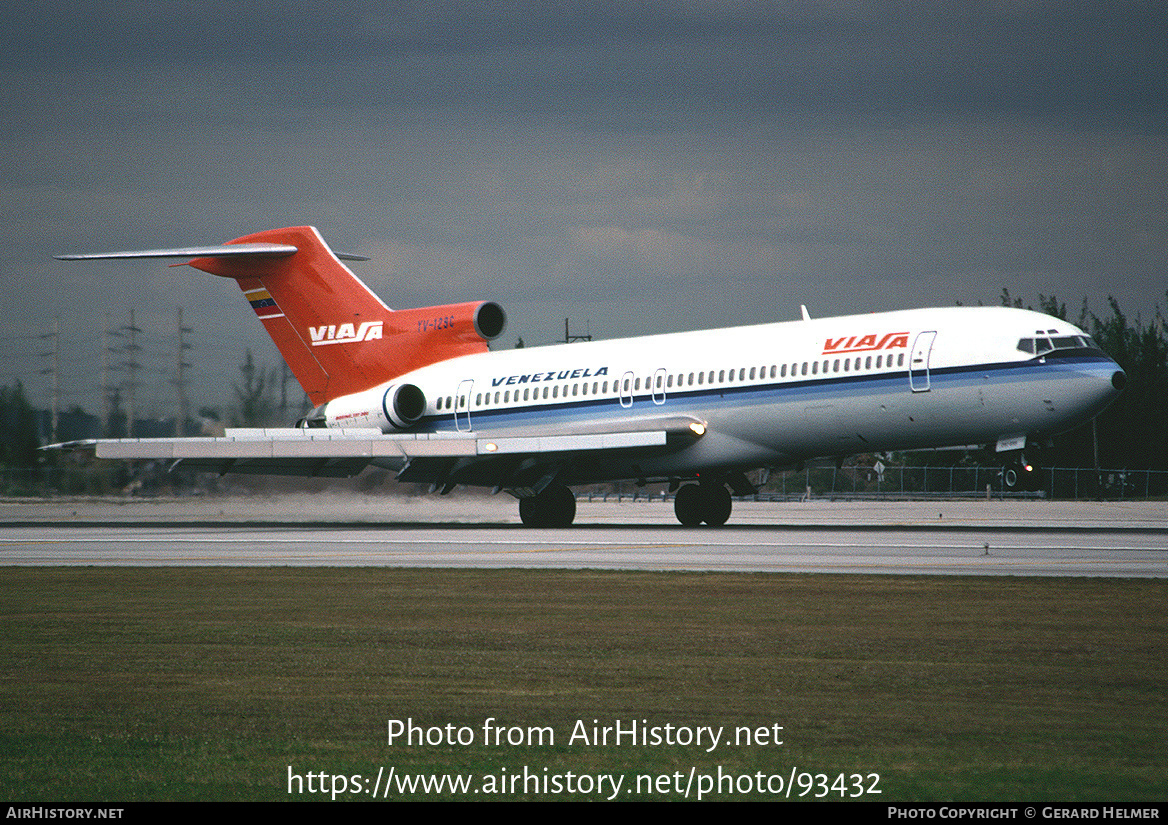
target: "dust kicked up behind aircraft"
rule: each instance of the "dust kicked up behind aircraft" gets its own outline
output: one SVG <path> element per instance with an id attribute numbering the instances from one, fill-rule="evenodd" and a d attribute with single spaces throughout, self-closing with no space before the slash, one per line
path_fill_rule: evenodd
<path id="1" fill-rule="evenodd" d="M 569 486 L 612 480 L 667 481 L 676 492 L 675 511 L 682 525 L 723 525 L 731 515 L 732 495 L 754 492 L 746 470 L 803 466 L 806 461 L 866 452 L 985 444 L 1004 456 L 1007 482 L 1017 483 L 1031 466 L 1022 457 L 1027 446 L 1092 418 L 1117 396 L 1125 384 L 1125 374 L 1083 331 L 1063 321 L 1031 311 L 998 307 L 916 309 L 799 321 L 492 352 L 487 343 L 502 333 L 506 316 L 498 303 L 483 301 L 404 310 L 390 309 L 347 268 L 312 226 L 264 231 L 219 246 L 66 256 L 61 259 L 182 257 L 197 269 L 235 280 L 316 408 L 293 428 L 228 430 L 224 438 L 108 439 L 57 446 L 92 450 L 102 458 L 175 460 L 187 468 L 227 472 L 337 477 L 356 475 L 369 465 L 390 469 L 403 482 L 423 482 L 444 493 L 463 483 L 515 494 L 525 525 L 568 526 L 577 508 Z"/>

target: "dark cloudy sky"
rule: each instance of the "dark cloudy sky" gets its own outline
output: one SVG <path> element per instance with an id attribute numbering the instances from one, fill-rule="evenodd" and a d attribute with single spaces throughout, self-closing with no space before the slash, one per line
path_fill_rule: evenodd
<path id="1" fill-rule="evenodd" d="M 3 384 L 20 376 L 36 400 L 47 403 L 43 333 L 61 316 L 63 400 L 97 410 L 102 326 L 126 324 L 131 306 L 144 332 L 142 409 L 169 415 L 176 305 L 187 312 L 196 403 L 223 403 L 247 346 L 272 365 L 278 357 L 234 285 L 197 271 L 154 263 L 60 263 L 51 254 L 219 242 L 268 227 L 314 223 L 336 248 L 374 258 L 353 268 L 393 307 L 491 298 L 509 310 L 505 342 L 549 343 L 562 333 L 563 317 L 601 337 L 793 319 L 804 302 L 814 315 L 997 301 L 1003 286 L 1033 302 L 1041 292 L 1104 313 L 1108 294 L 1147 320 L 1168 289 L 1168 7 L 1161 3 L 926 2 L 686 0 L 619 2 L 309 2 L 246 4 L 98 0 L 84 4 L 27 4 L 0 17 L 3 164 L 0 168 Z"/>

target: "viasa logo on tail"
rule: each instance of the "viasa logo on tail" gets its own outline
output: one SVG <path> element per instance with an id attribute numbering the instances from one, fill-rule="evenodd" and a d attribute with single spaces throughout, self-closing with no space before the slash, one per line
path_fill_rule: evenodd
<path id="1" fill-rule="evenodd" d="M 383 338 L 383 321 L 366 321 L 357 326 L 352 323 L 346 323 L 338 325 L 327 325 L 308 328 L 312 346 L 317 346 L 375 340 Z"/>
<path id="2" fill-rule="evenodd" d="M 834 339 L 827 337 L 823 350 L 823 354 L 864 352 L 895 348 L 907 348 L 909 332 L 893 332 L 884 334 L 880 339 L 874 334 L 846 336 Z"/>

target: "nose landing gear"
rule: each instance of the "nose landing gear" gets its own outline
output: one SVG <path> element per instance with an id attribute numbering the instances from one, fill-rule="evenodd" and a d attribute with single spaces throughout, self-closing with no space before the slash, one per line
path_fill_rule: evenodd
<path id="1" fill-rule="evenodd" d="M 1004 467 L 1002 473 L 1003 488 L 1008 492 L 1019 492 L 1024 491 L 1035 492 L 1039 490 L 1041 485 L 1040 468 L 1035 464 L 1026 460 L 1021 454 L 1018 458 Z"/>

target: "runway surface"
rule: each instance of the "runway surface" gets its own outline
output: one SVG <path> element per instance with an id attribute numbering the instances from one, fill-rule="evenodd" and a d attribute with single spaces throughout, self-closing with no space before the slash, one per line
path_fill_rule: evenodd
<path id="1" fill-rule="evenodd" d="M 1015 502 L 937 502 L 870 505 L 736 503 L 735 519 L 723 529 L 684 528 L 673 522 L 671 506 L 660 503 L 580 504 L 580 523 L 569 529 L 531 530 L 517 525 L 508 499 L 475 500 L 458 506 L 479 523 L 458 523 L 462 515 L 387 504 L 383 499 L 374 513 L 364 511 L 367 502 L 345 505 L 303 501 L 206 503 L 68 503 L 0 505 L 0 565 L 281 566 L 370 566 L 664 570 L 711 570 L 901 574 L 1168 577 L 1168 514 L 1163 503 L 1138 504 Z"/>

